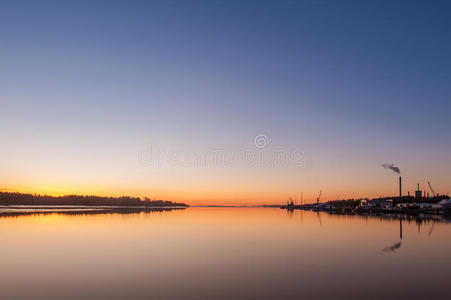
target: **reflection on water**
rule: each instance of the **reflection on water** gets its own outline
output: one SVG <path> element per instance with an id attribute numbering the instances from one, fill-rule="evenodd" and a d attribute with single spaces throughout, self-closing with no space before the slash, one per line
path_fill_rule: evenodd
<path id="1" fill-rule="evenodd" d="M 180 209 L 184 209 L 187 207 L 85 207 L 76 206 L 70 207 L 71 206 L 30 207 L 25 208 L 23 207 L 0 207 L 0 218 L 21 216 L 54 214 L 69 215 L 84 215 L 107 214 L 131 214 L 144 213 L 144 214 L 156 212 L 170 211 Z"/>
<path id="2" fill-rule="evenodd" d="M 388 252 L 394 252 L 400 248 L 401 246 L 401 242 L 402 241 L 398 242 L 391 246 L 387 247 L 384 248 L 383 251 Z"/>
<path id="3" fill-rule="evenodd" d="M 429 236 L 431 236 L 435 226 L 435 222 L 434 225 L 433 223 L 429 231 Z"/>
<path id="4" fill-rule="evenodd" d="M 137 298 L 176 299 L 418 299 L 450 298 L 451 294 L 447 284 L 451 271 L 449 256 L 451 252 L 451 227 L 448 219 L 438 216 L 431 217 L 363 216 L 335 215 L 318 212 L 299 211 L 289 212 L 274 208 L 190 208 L 183 210 L 176 210 L 153 213 L 136 212 L 116 213 L 85 212 L 33 214 L 0 218 L 0 240 L 2 252 L 0 259 L 0 291 L 3 299 L 81 299 L 133 299 Z"/>
<path id="5" fill-rule="evenodd" d="M 400 241 L 391 246 L 386 247 L 382 250 L 385 252 L 394 252 L 400 248 L 401 247 L 402 239 L 402 218 L 400 218 L 399 223 Z"/>

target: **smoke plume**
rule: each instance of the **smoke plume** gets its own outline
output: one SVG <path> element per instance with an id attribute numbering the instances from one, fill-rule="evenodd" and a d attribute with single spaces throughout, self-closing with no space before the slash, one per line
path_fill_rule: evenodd
<path id="1" fill-rule="evenodd" d="M 401 172 L 400 169 L 393 164 L 384 163 L 383 165 L 382 163 L 382 167 L 386 169 L 389 169 L 398 174 L 402 173 Z"/>

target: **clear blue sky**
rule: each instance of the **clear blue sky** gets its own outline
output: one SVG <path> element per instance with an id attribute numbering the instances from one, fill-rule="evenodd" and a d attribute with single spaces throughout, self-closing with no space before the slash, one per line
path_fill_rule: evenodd
<path id="1" fill-rule="evenodd" d="M 447 1 L 166 1 L 162 2 L 142 1 L 1 1 L 0 6 L 0 141 L 0 188 L 32 191 L 146 195 L 179 200 L 258 202 L 263 193 L 278 201 L 286 196 L 303 190 L 314 195 L 320 187 L 328 198 L 395 193 L 394 176 L 378 165 L 383 162 L 393 162 L 400 166 L 410 190 L 419 182 L 432 181 L 441 192 L 450 192 L 451 142 L 451 3 Z M 202 169 L 149 168 L 138 163 L 137 154 L 149 145 L 182 152 L 222 149 L 226 151 L 250 145 L 257 134 L 267 134 L 273 147 L 284 149 L 303 149 L 307 166 L 300 169 L 253 168 L 245 165 L 234 168 Z"/>

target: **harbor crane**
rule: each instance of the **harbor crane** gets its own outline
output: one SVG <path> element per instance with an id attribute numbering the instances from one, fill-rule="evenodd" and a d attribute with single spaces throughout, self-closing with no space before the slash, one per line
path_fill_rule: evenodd
<path id="1" fill-rule="evenodd" d="M 428 185 L 431 192 L 434 197 L 437 195 L 434 190 L 430 182 L 428 180 Z"/>
<path id="2" fill-rule="evenodd" d="M 320 192 L 317 198 L 317 204 L 321 203 L 320 202 L 320 199 L 322 194 L 322 190 L 320 190 Z"/>

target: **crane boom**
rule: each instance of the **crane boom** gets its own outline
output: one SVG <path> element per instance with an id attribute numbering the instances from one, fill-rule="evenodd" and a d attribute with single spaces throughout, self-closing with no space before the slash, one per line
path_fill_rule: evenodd
<path id="1" fill-rule="evenodd" d="M 320 192 L 317 198 L 317 204 L 319 204 L 322 192 L 322 190 L 320 190 Z"/>
<path id="2" fill-rule="evenodd" d="M 435 198 L 436 194 L 430 182 L 428 180 L 428 185 L 431 191 L 431 192 Z"/>

